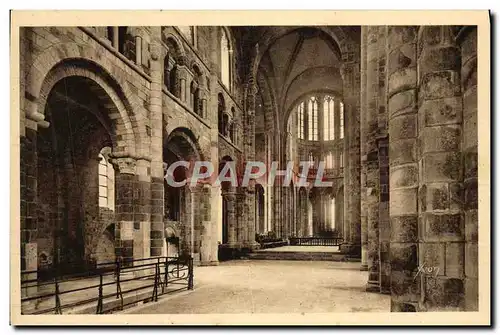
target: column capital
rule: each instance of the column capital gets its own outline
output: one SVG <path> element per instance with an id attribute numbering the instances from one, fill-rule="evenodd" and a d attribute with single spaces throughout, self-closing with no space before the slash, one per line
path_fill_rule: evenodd
<path id="1" fill-rule="evenodd" d="M 189 70 L 188 72 L 187 66 L 179 63 L 177 67 L 177 75 L 179 79 L 182 79 L 187 80 L 188 74 Z"/>
<path id="2" fill-rule="evenodd" d="M 43 128 L 47 128 L 51 125 L 50 124 L 49 122 L 45 120 L 45 115 L 39 112 L 38 111 L 38 105 L 35 101 L 26 100 L 28 106 L 26 114 L 26 118 L 29 120 L 33 121 L 36 126 Z"/>
<path id="3" fill-rule="evenodd" d="M 115 157 L 111 152 L 110 156 L 110 160 L 113 165 L 117 171 L 121 174 L 136 174 L 136 169 L 137 161 L 136 159 L 129 156 L 125 157 Z"/>
<path id="4" fill-rule="evenodd" d="M 152 60 L 155 61 L 159 60 L 162 56 L 162 50 L 163 48 L 160 42 L 156 41 L 152 41 L 149 45 L 149 49 L 151 57 Z"/>

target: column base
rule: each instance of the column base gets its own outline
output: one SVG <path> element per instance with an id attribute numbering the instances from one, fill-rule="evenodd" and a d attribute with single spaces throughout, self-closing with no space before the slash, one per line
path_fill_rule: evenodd
<path id="1" fill-rule="evenodd" d="M 361 258 L 361 245 L 357 244 L 350 244 L 347 243 L 340 245 L 340 252 L 354 258 Z"/>
<path id="2" fill-rule="evenodd" d="M 380 288 L 380 293 L 385 295 L 389 295 L 391 294 L 391 290 L 387 288 L 381 287 Z"/>
<path id="3" fill-rule="evenodd" d="M 366 264 L 362 264 L 360 268 L 360 271 L 368 271 L 368 265 Z"/>
<path id="4" fill-rule="evenodd" d="M 250 249 L 250 251 L 251 251 L 255 250 L 260 249 L 260 244 L 255 241 L 253 241 L 251 242 L 246 244 L 245 247 L 246 248 Z"/>
<path id="5" fill-rule="evenodd" d="M 369 281 L 366 286 L 366 292 L 374 292 L 379 293 L 380 291 L 380 284 L 377 282 L 371 282 Z"/>

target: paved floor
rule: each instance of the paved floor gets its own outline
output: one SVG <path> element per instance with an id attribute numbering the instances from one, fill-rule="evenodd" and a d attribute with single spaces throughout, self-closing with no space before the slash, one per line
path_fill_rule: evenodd
<path id="1" fill-rule="evenodd" d="M 194 272 L 195 280 L 195 290 L 178 296 L 174 296 L 127 311 L 128 314 L 153 314 L 253 313 L 352 312 L 377 312 L 390 310 L 390 296 L 365 292 L 368 272 L 359 271 L 359 263 L 327 262 L 313 261 L 239 260 L 226 262 L 214 267 L 196 267 Z"/>
<path id="2" fill-rule="evenodd" d="M 335 246 L 295 246 L 287 245 L 289 246 L 284 246 L 280 247 L 257 250 L 255 251 L 257 252 L 339 252 L 339 247 Z"/>

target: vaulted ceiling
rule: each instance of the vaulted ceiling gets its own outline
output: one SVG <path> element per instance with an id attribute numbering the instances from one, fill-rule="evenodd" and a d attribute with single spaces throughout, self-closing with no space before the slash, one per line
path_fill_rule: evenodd
<path id="1" fill-rule="evenodd" d="M 270 90 L 275 102 L 277 111 L 282 122 L 286 121 L 289 111 L 293 106 L 304 94 L 314 91 L 332 91 L 342 95 L 342 80 L 340 74 L 340 67 L 342 60 L 340 43 L 350 43 L 359 44 L 360 32 L 359 27 L 331 27 L 327 26 L 313 27 L 298 26 L 294 27 L 247 27 L 245 31 L 240 31 L 240 36 L 246 44 L 246 50 L 257 55 L 258 77 L 265 77 L 266 89 Z M 258 82 L 262 82 L 262 78 L 258 78 Z M 251 67 L 248 71 L 252 71 Z"/>

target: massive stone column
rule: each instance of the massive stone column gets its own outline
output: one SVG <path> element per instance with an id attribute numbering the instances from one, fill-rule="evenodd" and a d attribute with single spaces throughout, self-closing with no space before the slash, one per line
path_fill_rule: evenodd
<path id="1" fill-rule="evenodd" d="M 464 199 L 465 253 L 465 309 L 469 311 L 478 311 L 478 246 L 477 242 L 478 234 L 478 145 L 477 118 L 477 28 L 473 27 L 462 28 L 459 41 L 461 44 L 461 57 L 462 67 L 461 72 L 463 99 L 463 135 L 464 167 Z"/>
<path id="2" fill-rule="evenodd" d="M 461 52 L 457 46 L 450 26 L 422 26 L 419 31 L 418 48 L 418 62 L 419 108 L 418 115 L 420 152 L 419 163 L 420 168 L 419 189 L 419 217 L 420 227 L 419 266 L 435 267 L 435 274 L 421 276 L 422 297 L 419 304 L 419 310 L 464 310 L 464 254 L 465 240 L 463 214 L 463 186 L 462 141 L 462 101 L 460 77 L 461 65 Z"/>
<path id="3" fill-rule="evenodd" d="M 200 259 L 201 265 L 213 265 L 216 261 L 216 257 L 214 260 L 213 249 L 213 243 L 217 244 L 216 237 L 216 231 L 214 233 L 211 218 L 211 208 L 210 199 L 212 191 L 210 185 L 206 184 L 198 186 L 199 190 L 199 202 L 200 206 L 198 212 L 198 216 L 200 224 L 199 228 L 200 228 L 199 234 L 200 238 Z"/>
<path id="4" fill-rule="evenodd" d="M 37 143 L 37 131 L 38 127 L 37 122 L 48 122 L 43 121 L 43 115 L 37 112 L 27 113 L 24 124 L 21 124 L 20 151 L 20 216 L 21 238 L 21 271 L 36 271 L 38 267 L 38 247 L 36 239 L 37 233 L 37 172 L 38 166 Z M 22 280 L 30 280 L 38 278 L 36 272 L 22 276 Z M 30 295 L 36 293 L 36 286 L 21 293 Z M 35 104 L 32 101 L 28 104 Z"/>
<path id="5" fill-rule="evenodd" d="M 250 162 L 255 160 L 255 106 L 256 96 L 258 92 L 258 87 L 252 82 L 246 88 L 245 120 L 244 125 L 245 129 L 244 140 L 244 148 L 245 162 Z M 251 180 L 248 186 L 243 191 L 245 198 L 244 211 L 245 218 L 243 236 L 243 242 L 245 247 L 251 249 L 257 248 L 258 245 L 255 240 L 255 180 Z"/>
<path id="6" fill-rule="evenodd" d="M 379 65 L 379 49 L 383 47 L 385 52 L 385 46 L 379 38 L 379 30 L 382 27 L 374 26 L 365 27 L 366 31 L 367 64 L 366 67 L 366 108 L 365 115 L 366 123 L 365 127 L 366 135 L 365 149 L 366 155 L 366 194 L 364 194 L 366 201 L 365 206 L 367 223 L 368 239 L 368 259 L 369 275 L 367 287 L 367 291 L 379 291 L 379 228 L 378 223 L 379 196 L 380 190 L 378 156 L 377 136 L 378 132 L 378 121 Z"/>
<path id="7" fill-rule="evenodd" d="M 360 174 L 361 168 L 360 145 L 360 72 L 359 63 L 352 62 L 342 64 L 342 75 L 344 87 L 344 118 L 347 131 L 344 152 L 347 165 L 344 171 L 344 181 L 347 186 L 345 194 L 347 201 L 345 208 L 344 216 L 348 219 L 345 227 L 345 231 L 346 244 L 342 247 L 344 252 L 357 257 L 361 257 L 361 222 L 360 213 L 361 209 L 360 196 Z"/>
<path id="8" fill-rule="evenodd" d="M 124 265 L 130 264 L 134 256 L 134 191 L 137 179 L 136 172 L 136 160 L 130 157 L 113 157 L 112 162 L 115 167 L 115 185 L 116 195 L 115 204 L 116 226 L 115 231 L 116 249 L 115 253 Z"/>
<path id="9" fill-rule="evenodd" d="M 390 172 L 389 176 L 390 202 L 390 223 L 391 229 L 390 252 L 391 274 L 391 311 L 416 311 L 415 303 L 419 300 L 419 278 L 414 278 L 418 265 L 418 212 L 417 203 L 418 181 L 418 167 L 417 154 L 418 150 L 417 135 L 417 63 L 416 55 L 417 27 L 411 26 L 389 26 L 387 33 L 388 114 L 389 134 L 389 158 Z"/>
<path id="10" fill-rule="evenodd" d="M 237 232 L 236 209 L 236 195 L 234 189 L 230 188 L 232 189 L 228 191 L 223 191 L 222 196 L 226 202 L 226 208 L 227 214 L 223 212 L 223 215 L 227 215 L 228 235 L 228 244 L 230 248 L 235 248 L 237 245 Z"/>
<path id="11" fill-rule="evenodd" d="M 387 27 L 379 27 L 378 70 L 378 101 L 377 99 L 378 121 L 377 143 L 378 151 L 379 189 L 378 218 L 379 242 L 379 267 L 380 272 L 379 276 L 380 288 L 380 293 L 390 294 L 390 257 L 389 253 L 390 237 L 389 197 L 389 150 L 388 127 L 387 98 L 387 32 Z"/>
<path id="12" fill-rule="evenodd" d="M 361 252 L 361 270 L 365 271 L 368 270 L 368 229 L 367 222 L 366 181 L 367 166 L 366 161 L 366 146 L 367 124 L 366 120 L 367 108 L 367 72 L 366 74 L 367 66 L 367 32 L 368 28 L 362 25 L 361 30 L 361 62 L 360 66 L 361 76 L 361 84 L 360 88 L 361 94 L 360 131 L 361 170 L 360 182 L 361 186 L 361 195 L 360 199 L 361 203 L 361 210 L 360 214 L 361 224 L 361 243 L 362 247 Z"/>
<path id="13" fill-rule="evenodd" d="M 151 50 L 150 65 L 151 85 L 149 102 L 151 133 L 150 153 L 151 161 L 151 170 L 150 214 L 151 229 L 150 234 L 150 255 L 155 258 L 162 255 L 164 241 L 165 237 L 164 220 L 164 197 L 163 144 L 163 114 L 162 109 L 163 65 L 163 61 L 161 42 L 161 27 L 150 27 L 151 31 L 151 35 L 150 52 Z"/>

